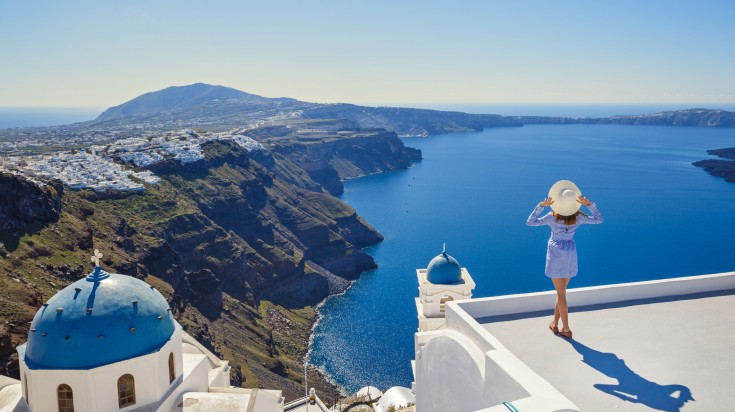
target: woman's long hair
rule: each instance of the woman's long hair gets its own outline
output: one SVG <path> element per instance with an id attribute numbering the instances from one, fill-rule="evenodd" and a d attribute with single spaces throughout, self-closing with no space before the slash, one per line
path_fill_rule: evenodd
<path id="1" fill-rule="evenodd" d="M 580 210 L 578 211 L 572 215 L 568 216 L 563 216 L 555 212 L 553 214 L 557 222 L 563 222 L 565 226 L 566 225 L 572 225 L 576 224 L 577 218 L 578 215 L 581 214 L 585 216 L 587 216 L 585 213 Z"/>

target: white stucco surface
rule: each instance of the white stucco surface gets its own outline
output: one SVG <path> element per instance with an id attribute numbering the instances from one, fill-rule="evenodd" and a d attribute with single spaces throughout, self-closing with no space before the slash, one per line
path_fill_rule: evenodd
<path id="1" fill-rule="evenodd" d="M 415 397 L 411 389 L 397 386 L 388 389 L 374 407 L 375 412 L 385 412 L 389 411 L 391 407 L 395 409 L 399 409 L 410 404 L 415 404 Z"/>
<path id="2" fill-rule="evenodd" d="M 654 298 L 630 302 L 612 303 L 595 307 L 574 308 L 574 298 L 570 296 L 571 313 L 570 324 L 575 336 L 572 342 L 553 335 L 549 330 L 550 313 L 535 312 L 478 319 L 484 328 L 488 331 L 511 352 L 584 411 L 684 411 L 735 410 L 735 397 L 732 392 L 735 381 L 735 357 L 731 354 L 735 346 L 735 291 L 731 290 L 678 297 Z M 690 391 L 692 399 L 683 402 Z"/>
<path id="3" fill-rule="evenodd" d="M 22 398 L 22 388 L 20 382 L 4 376 L 0 376 L 0 412 L 27 412 L 29 411 L 24 400 Z"/>
<path id="4" fill-rule="evenodd" d="M 197 412 L 283 412 L 282 393 L 278 390 L 268 390 L 233 388 L 220 388 L 205 392 L 192 392 L 184 394 L 181 408 L 172 409 L 172 411 Z"/>

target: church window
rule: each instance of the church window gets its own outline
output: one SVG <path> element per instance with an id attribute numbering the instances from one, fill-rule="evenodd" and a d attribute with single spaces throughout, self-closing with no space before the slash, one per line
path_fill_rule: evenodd
<path id="1" fill-rule="evenodd" d="M 58 411 L 61 412 L 74 412 L 73 393 L 72 389 L 68 384 L 62 384 L 57 387 Z"/>
<path id="2" fill-rule="evenodd" d="M 135 388 L 134 377 L 130 374 L 125 374 L 120 377 L 117 382 L 118 390 L 119 408 L 123 408 L 132 405 L 136 404 L 135 395 Z"/>
<path id="3" fill-rule="evenodd" d="M 175 373 L 174 354 L 170 353 L 168 360 L 169 374 L 169 378 L 171 384 L 174 381 L 176 377 Z"/>
<path id="4" fill-rule="evenodd" d="M 454 300 L 453 297 L 446 295 L 440 299 L 440 312 L 445 312 L 445 310 L 446 302 Z"/>

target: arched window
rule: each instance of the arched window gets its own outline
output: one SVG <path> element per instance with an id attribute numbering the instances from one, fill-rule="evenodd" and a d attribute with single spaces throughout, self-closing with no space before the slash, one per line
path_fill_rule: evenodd
<path id="1" fill-rule="evenodd" d="M 440 312 L 445 312 L 445 310 L 446 302 L 454 300 L 454 298 L 450 296 L 446 295 L 440 299 Z"/>
<path id="2" fill-rule="evenodd" d="M 134 377 L 130 374 L 125 374 L 120 377 L 117 382 L 118 390 L 119 408 L 123 408 L 132 405 L 136 404 L 135 395 L 135 388 Z"/>
<path id="3" fill-rule="evenodd" d="M 73 396 L 73 392 L 71 387 L 66 384 L 62 384 L 57 387 L 58 411 L 61 412 L 74 412 Z"/>
<path id="4" fill-rule="evenodd" d="M 173 353 L 170 353 L 168 360 L 169 374 L 169 378 L 171 384 L 175 379 L 176 377 L 175 371 L 174 356 L 174 354 Z"/>

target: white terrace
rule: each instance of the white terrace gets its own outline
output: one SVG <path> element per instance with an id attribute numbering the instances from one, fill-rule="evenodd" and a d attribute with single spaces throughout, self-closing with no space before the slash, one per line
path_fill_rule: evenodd
<path id="1" fill-rule="evenodd" d="M 442 362 L 427 359 L 415 361 L 417 399 L 422 395 L 433 397 L 421 389 L 422 381 L 436 391 L 435 374 L 430 373 L 429 368 L 443 367 L 441 393 L 451 395 L 461 410 L 480 410 L 484 412 L 533 411 L 735 411 L 735 272 L 719 274 L 574 289 L 569 289 L 570 321 L 575 339 L 569 340 L 553 335 L 548 327 L 555 298 L 555 292 L 545 292 L 448 302 L 446 306 L 446 330 L 427 334 L 442 333 L 462 345 L 451 344 L 449 340 L 437 340 L 443 347 L 435 345 L 433 358 L 441 351 Z M 425 333 L 418 333 L 417 348 L 425 339 L 429 347 L 433 340 Z"/>

